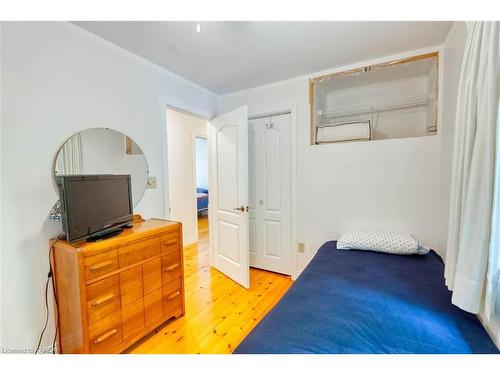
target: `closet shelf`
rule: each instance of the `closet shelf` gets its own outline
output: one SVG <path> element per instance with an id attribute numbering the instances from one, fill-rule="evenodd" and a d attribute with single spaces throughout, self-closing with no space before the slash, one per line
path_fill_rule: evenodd
<path id="1" fill-rule="evenodd" d="M 429 100 L 428 95 L 418 95 L 414 96 L 404 97 L 388 102 L 370 105 L 368 104 L 357 104 L 334 108 L 326 110 L 318 110 L 318 116 L 326 118 L 331 118 L 378 112 L 390 110 L 406 108 L 427 105 Z"/>

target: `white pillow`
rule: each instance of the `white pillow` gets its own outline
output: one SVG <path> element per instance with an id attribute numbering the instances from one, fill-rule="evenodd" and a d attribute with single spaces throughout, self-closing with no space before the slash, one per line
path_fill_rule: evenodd
<path id="1" fill-rule="evenodd" d="M 419 244 L 415 238 L 410 234 L 385 232 L 367 231 L 361 231 L 358 230 L 349 232 L 343 234 L 337 242 L 337 249 L 347 250 L 351 249 L 362 250 L 368 250 L 396 254 L 427 254 L 430 250 L 430 249 Z"/>

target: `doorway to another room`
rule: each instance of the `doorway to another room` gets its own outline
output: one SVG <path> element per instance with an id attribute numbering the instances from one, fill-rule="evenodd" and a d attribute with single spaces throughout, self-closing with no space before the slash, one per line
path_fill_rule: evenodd
<path id="1" fill-rule="evenodd" d="M 208 160 L 207 137 L 207 120 L 185 112 L 171 108 L 167 108 L 166 114 L 168 173 L 169 219 L 182 222 L 183 230 L 183 242 L 185 246 L 201 241 L 208 245 L 208 201 L 209 197 L 208 184 Z"/>
<path id="2" fill-rule="evenodd" d="M 208 141 L 206 137 L 199 136 L 195 136 L 194 144 L 195 156 L 195 165 L 196 197 L 197 213 L 198 235 L 199 240 L 208 243 L 208 233 L 209 229 L 208 220 L 209 189 L 208 174 Z"/>

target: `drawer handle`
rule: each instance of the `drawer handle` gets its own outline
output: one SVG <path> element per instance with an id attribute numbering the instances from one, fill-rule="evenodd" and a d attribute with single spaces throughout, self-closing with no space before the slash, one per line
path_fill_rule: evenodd
<path id="1" fill-rule="evenodd" d="M 169 301 L 175 298 L 180 295 L 180 291 L 176 291 L 176 292 L 170 295 L 165 299 L 168 301 Z"/>
<path id="2" fill-rule="evenodd" d="M 112 330 L 98 337 L 94 340 L 94 344 L 99 344 L 105 341 L 110 338 L 118 332 L 117 328 Z"/>
<path id="3" fill-rule="evenodd" d="M 179 264 L 177 263 L 175 264 L 170 266 L 165 269 L 165 272 L 170 272 L 174 270 L 179 267 Z"/>
<path id="4" fill-rule="evenodd" d="M 169 240 L 164 242 L 163 245 L 167 246 L 171 245 L 178 244 L 178 240 L 176 239 L 172 240 Z"/>
<path id="5" fill-rule="evenodd" d="M 114 262 L 112 261 L 105 261 L 107 262 L 96 263 L 98 264 L 93 264 L 90 268 L 91 271 L 97 271 L 103 269 L 112 265 L 113 265 Z"/>
<path id="6" fill-rule="evenodd" d="M 94 308 L 95 307 L 99 305 L 102 304 L 111 300 L 115 297 L 115 295 L 114 293 L 110 293 L 108 294 L 103 296 L 92 301 L 91 304 Z"/>

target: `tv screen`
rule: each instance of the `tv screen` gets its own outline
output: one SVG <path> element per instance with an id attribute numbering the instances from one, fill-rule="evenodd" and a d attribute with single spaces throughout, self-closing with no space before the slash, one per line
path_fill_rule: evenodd
<path id="1" fill-rule="evenodd" d="M 72 242 L 102 235 L 116 230 L 132 221 L 133 208 L 131 196 L 131 184 L 130 175 L 69 175 L 65 176 L 56 176 L 62 205 L 62 215 L 63 229 L 69 242 Z"/>

